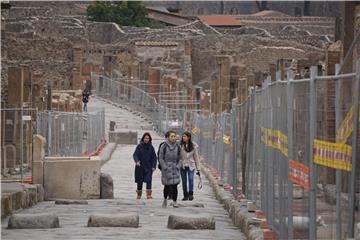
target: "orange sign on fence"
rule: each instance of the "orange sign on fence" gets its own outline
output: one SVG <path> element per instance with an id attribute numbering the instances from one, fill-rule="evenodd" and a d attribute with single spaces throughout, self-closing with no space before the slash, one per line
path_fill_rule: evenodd
<path id="1" fill-rule="evenodd" d="M 303 189 L 309 190 L 310 186 L 309 175 L 310 172 L 309 167 L 304 164 L 303 164 L 298 161 L 293 160 L 289 160 L 289 175 L 288 177 L 291 182 L 299 185 L 303 187 L 305 188 Z"/>

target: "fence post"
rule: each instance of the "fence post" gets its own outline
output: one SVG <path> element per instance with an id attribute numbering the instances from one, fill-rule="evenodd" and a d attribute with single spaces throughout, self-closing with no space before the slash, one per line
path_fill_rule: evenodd
<path id="1" fill-rule="evenodd" d="M 237 140 L 238 142 L 237 135 L 238 131 L 237 126 L 237 105 L 234 105 L 232 109 L 232 129 L 233 127 L 232 133 L 233 155 L 233 160 L 232 158 L 233 164 L 233 195 L 235 196 L 235 200 L 237 197 L 237 172 L 238 168 L 237 159 Z"/>
<path id="2" fill-rule="evenodd" d="M 341 223 L 342 225 L 341 216 L 341 181 L 341 170 L 337 169 L 336 170 L 336 239 L 339 240 L 341 239 L 341 227 L 342 229 Z M 336 132 L 338 131 L 341 121 L 342 118 L 340 98 L 341 99 L 340 93 L 341 94 L 342 81 L 340 79 L 336 79 L 335 96 L 335 114 L 336 118 L 335 122 L 336 128 Z M 335 73 L 337 76 L 340 68 L 340 64 L 336 64 L 335 67 Z"/>
<path id="3" fill-rule="evenodd" d="M 354 90 L 355 90 L 354 97 L 354 103 L 353 122 L 352 145 L 352 166 L 350 178 L 349 200 L 350 208 L 350 221 L 348 227 L 348 231 L 350 235 L 349 237 L 352 238 L 354 237 L 354 228 L 355 216 L 356 184 L 356 168 L 357 152 L 358 140 L 357 142 L 358 136 L 359 113 L 359 103 L 360 81 L 360 60 L 358 60 L 356 67 L 356 78 Z"/>
<path id="4" fill-rule="evenodd" d="M 51 122 L 51 113 L 49 110 L 48 115 L 48 128 L 47 143 L 48 147 L 47 148 L 47 155 L 50 156 L 51 154 L 51 150 L 52 146 L 51 137 L 52 133 L 51 124 L 52 120 Z"/>
<path id="5" fill-rule="evenodd" d="M 275 184 L 274 167 L 275 159 L 274 154 L 275 156 L 274 150 L 270 147 L 267 148 L 267 149 L 269 153 L 268 170 L 267 168 L 268 174 L 268 191 L 269 195 L 268 212 L 267 216 L 268 216 L 270 226 L 274 226 L 275 224 L 275 218 L 274 214 L 275 210 L 275 203 L 274 205 L 275 197 Z M 274 117 L 273 102 L 273 96 L 271 86 L 270 84 L 267 89 L 268 96 L 268 100 L 267 100 L 269 105 L 268 110 L 269 108 L 269 113 L 268 118 L 269 128 L 273 130 L 274 123 L 273 122 Z"/>
<path id="6" fill-rule="evenodd" d="M 252 93 L 251 91 L 249 99 L 247 122 L 247 132 L 246 151 L 245 170 L 245 182 L 243 185 L 246 187 L 243 190 L 243 191 L 248 199 L 250 194 L 249 192 L 250 180 L 250 169 L 249 165 L 251 160 L 250 157 L 250 153 L 251 145 L 250 140 L 251 128 L 251 124 L 250 122 L 252 114 Z"/>
<path id="7" fill-rule="evenodd" d="M 289 161 L 294 159 L 293 152 L 293 107 L 294 109 L 293 97 L 292 74 L 288 74 L 287 91 L 287 120 L 288 142 L 288 161 Z M 288 239 L 293 239 L 293 213 L 292 209 L 293 195 L 293 186 L 292 182 L 288 181 L 288 225 L 287 223 L 288 231 Z M 287 172 L 289 176 L 289 167 L 287 167 Z"/>
<path id="8" fill-rule="evenodd" d="M 255 193 L 256 177 L 255 173 L 256 157 L 256 144 L 257 146 L 256 139 L 256 116 L 257 110 L 256 103 L 257 105 L 256 97 L 256 93 L 255 88 L 253 92 L 253 97 L 254 99 L 252 105 L 253 103 L 253 141 L 252 152 L 253 150 L 252 157 L 252 177 L 253 181 L 252 188 L 252 200 L 256 200 Z"/>
<path id="9" fill-rule="evenodd" d="M 316 95 L 316 90 L 315 79 L 317 75 L 317 66 L 312 66 L 310 70 L 310 108 L 309 106 L 310 114 L 310 129 L 309 127 L 310 135 L 309 153 L 310 163 L 310 185 L 311 183 L 310 190 L 310 194 L 309 192 L 310 197 L 309 201 L 310 205 L 310 210 L 309 214 L 310 218 L 309 227 L 309 239 L 316 239 L 317 232 L 316 219 L 316 193 L 317 171 L 317 167 L 315 163 L 314 165 L 313 158 L 313 150 L 314 146 L 313 145 L 316 134 Z"/>

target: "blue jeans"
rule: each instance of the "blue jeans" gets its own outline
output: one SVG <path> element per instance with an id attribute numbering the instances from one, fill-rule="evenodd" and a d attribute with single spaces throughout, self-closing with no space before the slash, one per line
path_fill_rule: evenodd
<path id="1" fill-rule="evenodd" d="M 185 167 L 185 169 L 182 168 L 181 170 L 181 174 L 182 182 L 183 192 L 186 193 L 193 192 L 194 180 L 194 170 L 190 170 L 189 167 Z M 189 182 L 189 184 L 186 183 Z"/>

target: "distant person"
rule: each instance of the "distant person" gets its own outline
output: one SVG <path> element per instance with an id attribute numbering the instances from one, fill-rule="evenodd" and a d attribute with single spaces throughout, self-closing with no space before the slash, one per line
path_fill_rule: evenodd
<path id="1" fill-rule="evenodd" d="M 84 90 L 82 94 L 82 100 L 84 104 L 83 109 L 83 111 L 87 112 L 87 104 L 89 101 L 89 97 L 91 93 L 89 92 L 91 91 L 88 91 Z"/>
<path id="2" fill-rule="evenodd" d="M 164 193 L 164 198 L 162 206 L 163 208 L 167 208 L 167 199 L 169 195 L 173 201 L 172 204 L 174 208 L 178 208 L 177 201 L 178 193 L 177 186 L 180 182 L 181 154 L 181 147 L 176 142 L 176 133 L 173 131 L 169 131 L 168 139 L 166 141 L 161 147 L 159 151 L 159 160 L 161 167 L 161 179 L 164 186 L 163 195 Z"/>
<path id="3" fill-rule="evenodd" d="M 181 152 L 182 164 L 181 173 L 183 193 L 183 201 L 189 200 L 191 201 L 195 198 L 193 197 L 194 191 L 194 173 L 195 169 L 200 177 L 200 165 L 198 149 L 198 145 L 192 141 L 190 132 L 184 132 L 182 136 L 181 147 Z"/>
<path id="4" fill-rule="evenodd" d="M 143 135 L 140 142 L 137 146 L 135 151 L 133 155 L 133 158 L 135 162 L 135 181 L 137 184 L 137 199 L 141 199 L 142 194 L 143 182 L 147 183 L 146 184 L 146 191 L 147 199 L 152 199 L 152 175 L 156 168 L 157 159 L 155 151 L 152 145 L 152 139 L 150 134 L 146 132 Z"/>

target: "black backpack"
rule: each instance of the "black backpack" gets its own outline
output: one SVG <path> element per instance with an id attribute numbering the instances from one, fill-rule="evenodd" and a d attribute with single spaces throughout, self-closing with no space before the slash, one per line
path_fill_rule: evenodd
<path id="1" fill-rule="evenodd" d="M 161 172 L 161 165 L 159 159 L 159 154 L 161 147 L 165 142 L 166 141 L 162 142 L 159 146 L 157 153 L 158 167 L 158 168 Z M 177 144 L 179 143 L 176 143 L 178 148 L 178 156 L 180 156 L 181 152 L 181 147 Z M 163 150 L 163 154 L 165 157 L 167 147 L 165 146 Z"/>

